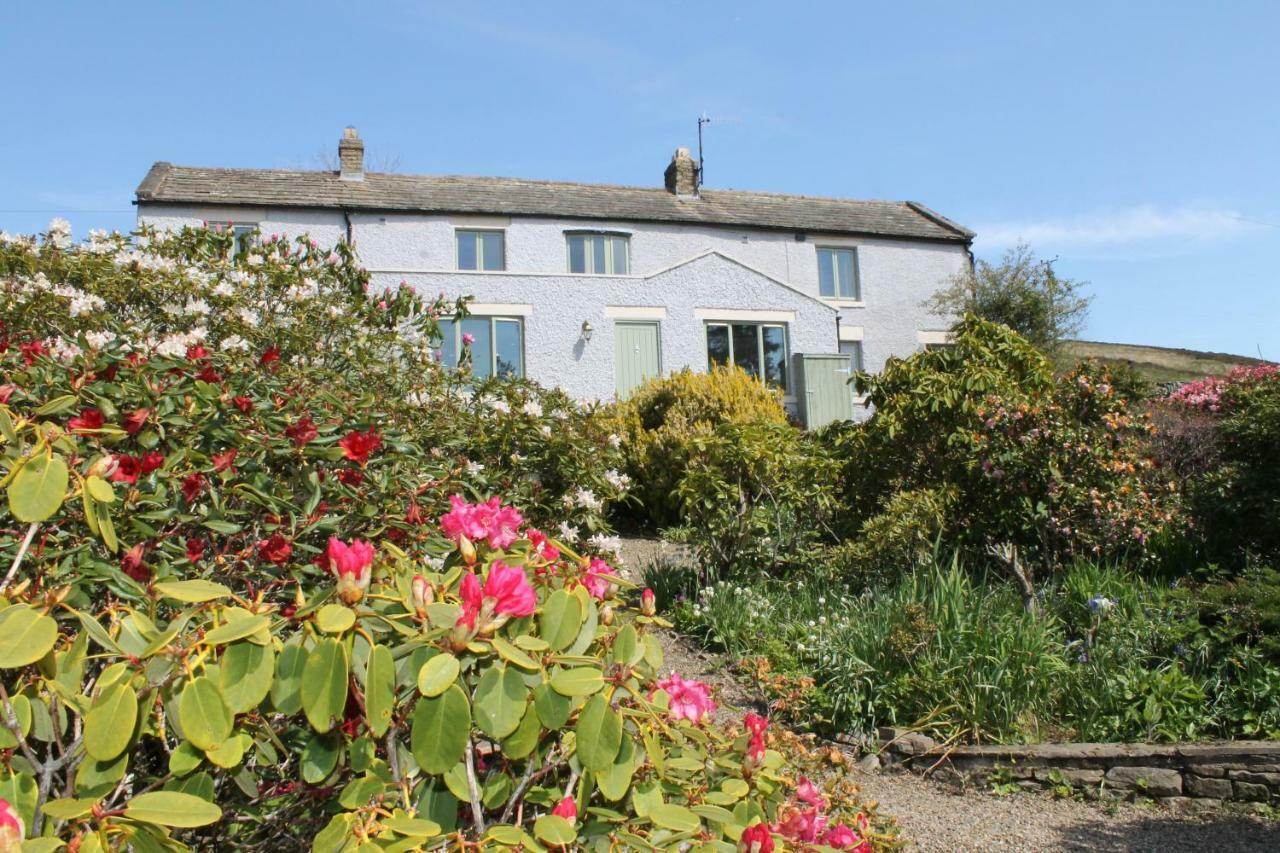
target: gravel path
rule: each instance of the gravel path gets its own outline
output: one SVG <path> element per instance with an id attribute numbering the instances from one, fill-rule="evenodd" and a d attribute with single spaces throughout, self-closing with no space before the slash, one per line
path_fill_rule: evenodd
<path id="1" fill-rule="evenodd" d="M 999 796 L 974 789 L 961 790 L 905 772 L 868 772 L 849 770 L 867 800 L 878 801 L 880 813 L 896 817 L 910 841 L 907 850 L 923 852 L 980 851 L 1210 851 L 1214 853 L 1252 853 L 1256 851 L 1280 851 L 1280 822 L 1237 813 L 1181 814 L 1164 807 L 1120 802 L 1111 806 L 1032 793 Z M 721 705 L 716 716 L 738 719 L 745 710 L 760 710 L 760 699 L 730 675 L 729 661 L 720 655 L 706 653 L 673 632 L 661 632 L 666 671 L 674 670 L 712 684 Z M 624 538 L 620 569 L 637 582 L 644 567 L 654 561 L 677 558 L 677 547 L 652 539 Z"/>

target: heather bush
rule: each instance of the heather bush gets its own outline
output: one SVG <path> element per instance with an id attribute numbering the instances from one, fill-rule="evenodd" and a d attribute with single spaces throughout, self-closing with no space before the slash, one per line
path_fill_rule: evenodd
<path id="1" fill-rule="evenodd" d="M 695 439 L 709 437 L 720 424 L 761 422 L 780 425 L 788 423 L 779 392 L 736 367 L 717 367 L 704 374 L 684 370 L 666 377 L 649 380 L 617 407 L 617 415 L 624 438 L 628 472 L 634 483 L 634 492 L 647 519 L 658 524 L 671 524 L 679 519 L 680 499 L 675 492 L 693 453 Z"/>

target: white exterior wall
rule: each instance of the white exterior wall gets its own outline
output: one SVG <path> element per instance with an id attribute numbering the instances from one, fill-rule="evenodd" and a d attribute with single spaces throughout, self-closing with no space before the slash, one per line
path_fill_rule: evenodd
<path id="1" fill-rule="evenodd" d="M 790 353 L 836 351 L 835 317 L 838 311 L 845 338 L 862 337 L 865 368 L 878 371 L 890 355 L 905 356 L 921 348 L 918 332 L 946 329 L 950 321 L 930 314 L 921 304 L 969 263 L 964 245 L 809 233 L 799 242 L 793 232 L 718 226 L 493 216 L 353 213 L 351 219 L 357 252 L 379 285 L 408 281 L 428 293 L 475 296 L 477 302 L 534 306 L 525 322 L 526 376 L 546 384 L 556 384 L 578 397 L 610 397 L 613 393 L 613 321 L 604 317 L 605 306 L 638 305 L 666 307 L 667 317 L 662 326 L 662 366 L 665 373 L 685 366 L 706 369 L 704 321 L 692 316 L 697 307 L 795 311 L 796 319 L 789 324 Z M 341 212 L 147 204 L 139 210 L 139 221 L 165 228 L 228 220 L 258 222 L 263 233 L 308 234 L 326 246 L 344 237 L 347 227 Z M 569 276 L 565 231 L 598 229 L 630 233 L 631 276 Z M 819 246 L 857 247 L 861 302 L 819 301 L 816 251 Z M 505 230 L 506 272 L 499 274 L 456 271 L 454 229 L 467 227 Z M 592 342 L 577 346 L 582 320 L 589 320 L 596 329 Z"/>

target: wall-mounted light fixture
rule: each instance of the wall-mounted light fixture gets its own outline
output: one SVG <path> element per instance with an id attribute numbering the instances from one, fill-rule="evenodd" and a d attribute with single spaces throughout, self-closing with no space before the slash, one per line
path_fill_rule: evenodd
<path id="1" fill-rule="evenodd" d="M 592 325 L 588 320 L 584 320 L 581 327 L 581 336 L 583 340 L 588 342 L 591 340 L 594 330 Z"/>

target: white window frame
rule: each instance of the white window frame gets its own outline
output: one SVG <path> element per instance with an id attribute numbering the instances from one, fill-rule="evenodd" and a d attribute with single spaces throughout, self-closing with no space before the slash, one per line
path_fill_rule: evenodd
<path id="1" fill-rule="evenodd" d="M 630 275 L 631 266 L 630 259 L 630 241 L 631 237 L 630 233 L 611 231 L 573 230 L 564 232 L 566 240 L 566 268 L 571 275 L 622 276 Z M 584 272 L 574 272 L 572 268 L 572 242 L 576 238 L 585 238 L 584 247 Z M 604 237 L 604 271 L 595 271 L 594 244 L 590 238 Z M 620 272 L 617 268 L 617 260 L 614 252 L 615 240 L 621 240 L 625 247 L 625 266 Z"/>
<path id="2" fill-rule="evenodd" d="M 842 354 L 846 354 L 850 355 L 850 368 L 855 373 L 863 370 L 865 362 L 865 353 L 863 347 L 863 341 L 860 339 L 843 339 L 838 342 L 838 351 Z M 846 353 L 844 349 L 847 346 L 856 347 L 857 356 L 855 361 L 852 353 Z"/>
<path id="3" fill-rule="evenodd" d="M 819 295 L 822 299 L 833 302 L 861 304 L 862 298 L 859 263 L 859 254 L 856 246 L 819 245 L 814 248 L 817 263 Z M 851 260 L 852 282 L 851 280 L 852 292 L 850 296 L 840 293 L 839 265 L 837 257 L 839 253 L 849 253 Z M 823 258 L 823 252 L 829 253 L 833 290 L 833 295 L 822 294 L 821 290 Z"/>
<path id="4" fill-rule="evenodd" d="M 206 227 L 219 233 L 231 232 L 233 236 L 233 257 L 237 257 L 249 251 L 255 243 L 254 234 L 260 230 L 260 223 L 256 221 L 242 220 L 232 220 L 218 221 L 210 220 L 206 222 Z"/>
<path id="5" fill-rule="evenodd" d="M 499 228 L 464 227 L 455 227 L 455 270 L 463 272 L 505 272 L 507 268 L 505 229 Z M 501 266 L 497 269 L 489 269 L 483 266 L 484 260 L 483 244 L 478 235 L 484 234 L 498 234 L 501 239 Z M 477 267 L 473 269 L 462 268 L 460 264 L 460 252 L 459 237 L 464 233 L 477 234 L 477 249 L 476 253 Z"/>
<path id="6" fill-rule="evenodd" d="M 712 326 L 723 327 L 729 330 L 728 336 L 729 350 L 728 356 L 730 365 L 736 365 L 732 327 L 736 325 L 752 326 L 756 328 L 756 337 L 757 357 L 761 372 L 760 381 L 771 384 L 764 374 L 764 361 L 763 328 L 780 328 L 783 334 L 783 357 L 782 362 L 783 382 L 781 388 L 785 395 L 790 393 L 790 371 L 789 367 L 790 349 L 789 328 L 787 323 L 732 320 L 706 320 L 704 324 L 704 348 L 706 352 L 708 371 L 717 364 L 712 361 L 709 346 L 708 331 Z"/>

